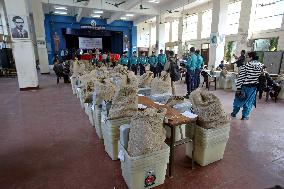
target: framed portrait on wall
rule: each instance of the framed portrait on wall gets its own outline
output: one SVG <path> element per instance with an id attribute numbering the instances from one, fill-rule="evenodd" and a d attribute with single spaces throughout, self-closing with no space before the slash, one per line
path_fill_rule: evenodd
<path id="1" fill-rule="evenodd" d="M 218 42 L 218 33 L 211 33 L 210 36 L 210 45 L 215 46 L 217 46 Z"/>
<path id="2" fill-rule="evenodd" d="M 27 16 L 14 15 L 10 15 L 9 18 L 9 22 L 12 39 L 17 40 L 22 40 L 29 39 L 30 37 L 29 29 L 29 25 Z"/>

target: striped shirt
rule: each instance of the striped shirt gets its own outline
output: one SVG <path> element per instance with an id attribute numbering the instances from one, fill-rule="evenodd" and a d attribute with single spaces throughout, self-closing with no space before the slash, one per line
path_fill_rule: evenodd
<path id="1" fill-rule="evenodd" d="M 240 67 L 240 71 L 238 79 L 236 84 L 237 88 L 241 88 L 242 85 L 257 85 L 258 83 L 258 79 L 261 73 L 262 68 L 262 64 L 260 62 L 256 61 L 251 61 L 245 65 Z"/>

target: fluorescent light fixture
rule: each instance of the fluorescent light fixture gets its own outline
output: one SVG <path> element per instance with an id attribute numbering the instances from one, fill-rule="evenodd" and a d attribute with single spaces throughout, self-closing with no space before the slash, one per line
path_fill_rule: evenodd
<path id="1" fill-rule="evenodd" d="M 147 2 L 152 3 L 159 3 L 161 1 L 157 0 L 150 0 Z"/>
<path id="2" fill-rule="evenodd" d="M 95 18 L 100 18 L 102 16 L 98 14 L 92 14 L 94 15 L 90 15 Z"/>
<path id="3" fill-rule="evenodd" d="M 126 20 L 128 18 L 124 17 L 119 18 L 122 20 Z"/>
<path id="4" fill-rule="evenodd" d="M 69 13 L 61 11 L 60 11 L 56 11 L 53 13 L 63 15 L 67 15 Z"/>
<path id="5" fill-rule="evenodd" d="M 57 10 L 68 10 L 66 9 L 68 8 L 59 6 L 54 8 Z"/>
<path id="6" fill-rule="evenodd" d="M 98 14 L 103 14 L 104 12 L 100 10 L 94 10 L 93 13 Z"/>
<path id="7" fill-rule="evenodd" d="M 135 15 L 133 14 L 126 14 L 126 17 L 133 17 Z"/>

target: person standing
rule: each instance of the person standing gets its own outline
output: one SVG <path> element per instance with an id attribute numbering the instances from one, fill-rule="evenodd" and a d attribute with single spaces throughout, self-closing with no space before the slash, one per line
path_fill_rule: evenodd
<path id="1" fill-rule="evenodd" d="M 259 77 L 261 73 L 262 69 L 262 64 L 258 61 L 258 57 L 255 52 L 251 52 L 247 54 L 249 60 L 247 64 L 240 67 L 240 71 L 239 76 L 236 83 L 237 89 L 235 97 L 233 104 L 233 110 L 231 114 L 231 117 L 235 118 L 238 113 L 240 110 L 240 108 L 243 108 L 242 113 L 242 120 L 248 120 L 250 114 L 252 110 L 253 105 L 256 106 L 256 100 L 257 88 L 259 80 Z"/>
<path id="2" fill-rule="evenodd" d="M 147 65 L 148 61 L 146 55 L 145 57 L 145 52 L 142 52 L 141 56 L 138 58 L 138 61 L 140 69 L 140 75 L 142 75 L 146 72 L 145 67 Z"/>
<path id="3" fill-rule="evenodd" d="M 119 61 L 119 65 L 120 64 L 124 66 L 127 66 L 128 68 L 129 58 L 127 56 L 127 52 L 125 51 L 121 57 Z"/>
<path id="4" fill-rule="evenodd" d="M 156 55 L 155 56 L 155 51 L 152 51 L 152 55 L 149 57 L 150 71 L 152 71 L 154 73 L 154 77 L 158 76 L 157 75 L 157 69 L 158 59 Z"/>
<path id="5" fill-rule="evenodd" d="M 165 54 L 163 54 L 163 50 L 161 48 L 160 53 L 158 56 L 157 72 L 157 74 L 160 78 L 161 74 L 161 73 L 164 69 L 164 67 L 167 61 L 167 58 Z"/>
<path id="6" fill-rule="evenodd" d="M 174 87 L 174 82 L 178 81 L 181 77 L 181 76 L 178 64 L 177 65 L 177 60 L 175 56 L 174 57 L 174 52 L 172 51 L 169 52 L 169 57 L 167 65 L 165 67 L 165 72 L 166 70 L 169 74 L 170 72 L 171 81 L 172 95 L 176 95 L 175 86 Z M 169 68 L 166 68 L 167 67 Z"/>
<path id="7" fill-rule="evenodd" d="M 187 58 L 186 67 L 187 71 L 186 76 L 187 92 L 187 93 L 186 97 L 188 98 L 191 92 L 194 90 L 195 86 L 195 72 L 197 61 L 197 57 L 195 53 L 195 48 L 191 46 L 189 56 Z"/>
<path id="8" fill-rule="evenodd" d="M 136 51 L 135 52 L 134 50 L 133 55 L 130 60 L 130 65 L 131 69 L 135 74 L 136 76 L 137 74 L 137 69 L 138 59 Z"/>
<path id="9" fill-rule="evenodd" d="M 237 58 L 237 61 L 231 64 L 236 64 L 238 68 L 244 65 L 245 64 L 246 56 L 245 58 L 246 51 L 244 50 L 241 51 L 241 55 L 242 56 L 238 57 L 234 54 L 233 55 L 236 60 Z"/>
<path id="10" fill-rule="evenodd" d="M 58 59 L 54 59 L 53 63 L 54 63 L 53 69 L 57 77 L 57 84 L 59 83 L 59 79 L 62 77 L 64 77 L 64 69 L 62 64 L 58 62 L 60 61 Z"/>
<path id="11" fill-rule="evenodd" d="M 204 64 L 204 60 L 202 56 L 200 54 L 200 50 L 196 50 L 195 52 L 197 57 L 197 62 L 195 72 L 195 88 L 198 88 L 200 84 L 200 75 L 202 68 L 203 70 Z"/>

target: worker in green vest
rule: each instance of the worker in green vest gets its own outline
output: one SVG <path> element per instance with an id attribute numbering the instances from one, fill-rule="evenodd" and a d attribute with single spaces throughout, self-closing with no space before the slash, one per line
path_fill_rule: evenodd
<path id="1" fill-rule="evenodd" d="M 195 72 L 195 88 L 198 88 L 200 84 L 200 78 L 201 70 L 202 70 L 204 66 L 204 62 L 203 58 L 200 54 L 200 50 L 196 50 L 195 55 L 196 53 L 197 58 L 197 62 Z"/>
<path id="2" fill-rule="evenodd" d="M 150 71 L 154 73 L 154 77 L 158 76 L 157 75 L 157 70 L 158 58 L 155 54 L 155 51 L 152 51 L 152 55 L 149 57 Z"/>
<path id="3" fill-rule="evenodd" d="M 119 65 L 120 64 L 124 66 L 128 66 L 129 60 L 129 58 L 127 56 L 127 51 L 125 51 L 121 57 L 119 61 Z"/>
<path id="4" fill-rule="evenodd" d="M 164 54 L 162 49 L 161 48 L 160 53 L 158 56 L 157 72 L 157 74 L 160 78 L 161 74 L 161 73 L 164 69 L 164 67 L 167 61 L 167 58 L 165 54 Z"/>
<path id="5" fill-rule="evenodd" d="M 134 51 L 132 57 L 130 59 L 130 66 L 131 70 L 136 74 L 134 75 L 137 75 L 138 63 L 138 59 L 136 51 Z"/>
<path id="6" fill-rule="evenodd" d="M 187 62 L 185 64 L 187 71 L 186 79 L 187 89 L 187 93 L 186 97 L 189 97 L 190 93 L 195 89 L 195 73 L 197 62 L 197 57 L 195 53 L 195 48 L 191 46 L 189 56 L 187 58 Z"/>
<path id="7" fill-rule="evenodd" d="M 146 56 L 145 57 L 145 52 L 142 52 L 141 56 L 139 56 L 138 61 L 140 69 L 140 75 L 142 75 L 146 72 L 145 67 L 148 63 L 148 60 Z"/>

